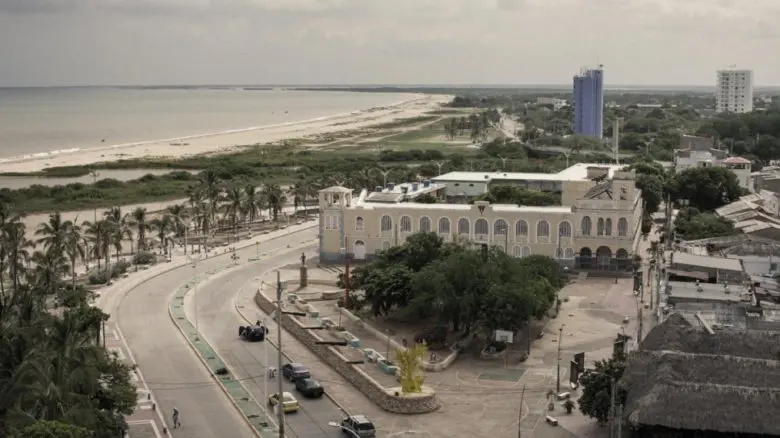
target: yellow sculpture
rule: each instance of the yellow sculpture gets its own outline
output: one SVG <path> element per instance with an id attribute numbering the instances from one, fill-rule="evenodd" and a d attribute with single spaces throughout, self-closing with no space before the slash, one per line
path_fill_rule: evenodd
<path id="1" fill-rule="evenodd" d="M 405 350 L 401 349 L 395 349 L 396 363 L 398 368 L 399 378 L 401 385 L 401 392 L 405 394 L 422 392 L 422 386 L 424 381 L 424 377 L 421 372 L 421 367 L 423 359 L 427 351 L 427 346 L 423 343 L 419 343 Z"/>

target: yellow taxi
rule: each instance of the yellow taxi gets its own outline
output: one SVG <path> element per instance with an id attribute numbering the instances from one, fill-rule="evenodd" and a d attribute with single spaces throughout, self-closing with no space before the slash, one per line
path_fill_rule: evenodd
<path id="1" fill-rule="evenodd" d="M 293 413 L 299 411 L 299 402 L 291 393 L 287 392 L 283 392 L 282 395 L 283 400 L 282 405 L 285 413 Z M 279 403 L 279 398 L 278 393 L 274 393 L 268 397 L 268 404 L 273 407 L 276 407 Z"/>

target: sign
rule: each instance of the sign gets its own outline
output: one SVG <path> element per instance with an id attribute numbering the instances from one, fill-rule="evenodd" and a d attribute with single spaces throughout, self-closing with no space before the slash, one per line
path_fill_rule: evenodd
<path id="1" fill-rule="evenodd" d="M 575 384 L 575 385 L 578 383 L 580 371 L 579 369 L 579 365 L 576 361 L 572 360 L 571 362 L 570 360 L 570 383 Z"/>
<path id="2" fill-rule="evenodd" d="M 574 360 L 577 364 L 578 366 L 578 371 L 580 374 L 585 372 L 585 353 L 581 352 L 574 355 Z"/>

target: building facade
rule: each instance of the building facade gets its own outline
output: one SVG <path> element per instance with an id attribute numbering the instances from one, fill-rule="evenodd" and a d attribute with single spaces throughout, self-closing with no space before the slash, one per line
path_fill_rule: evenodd
<path id="1" fill-rule="evenodd" d="M 320 260 L 327 262 L 339 262 L 348 256 L 355 260 L 371 260 L 377 252 L 401 244 L 411 235 L 418 232 L 435 232 L 446 241 L 463 240 L 478 245 L 496 246 L 518 258 L 538 254 L 553 257 L 563 265 L 572 269 L 626 271 L 631 269 L 634 252 L 640 239 L 642 212 L 641 191 L 635 188 L 634 172 L 616 171 L 610 181 L 581 181 L 579 186 L 563 187 L 580 194 L 571 205 L 539 207 L 496 204 L 478 201 L 473 204 L 372 203 L 367 201 L 369 194 L 365 189 L 355 198 L 351 189 L 343 187 L 333 187 L 320 191 L 320 235 L 319 250 Z"/>
<path id="2" fill-rule="evenodd" d="M 741 70 L 730 69 L 717 71 L 716 92 L 716 112 L 721 113 L 725 112 L 740 113 L 752 112 L 753 108 L 753 72 L 750 70 Z"/>
<path id="3" fill-rule="evenodd" d="M 573 132 L 577 134 L 602 138 L 603 136 L 603 109 L 604 105 L 603 90 L 603 69 L 588 69 L 583 71 L 573 79 Z"/>
<path id="4" fill-rule="evenodd" d="M 675 172 L 680 172 L 686 169 L 694 167 L 725 167 L 731 170 L 736 176 L 740 186 L 749 191 L 755 191 L 752 173 L 752 162 L 742 157 L 730 157 L 728 151 L 716 148 L 714 140 L 710 138 L 687 135 L 681 135 L 679 148 L 675 150 L 674 161 L 674 168 Z"/>

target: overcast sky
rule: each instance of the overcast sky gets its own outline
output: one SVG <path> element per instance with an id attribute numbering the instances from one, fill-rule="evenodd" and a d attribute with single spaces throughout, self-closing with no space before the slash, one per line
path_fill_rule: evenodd
<path id="1" fill-rule="evenodd" d="M 604 64 L 606 83 L 630 85 L 713 85 L 716 70 L 732 64 L 754 70 L 757 85 L 780 85 L 780 0 L 0 0 L 0 85 L 243 84 L 568 84 L 581 67 Z"/>

